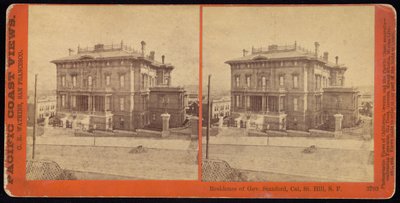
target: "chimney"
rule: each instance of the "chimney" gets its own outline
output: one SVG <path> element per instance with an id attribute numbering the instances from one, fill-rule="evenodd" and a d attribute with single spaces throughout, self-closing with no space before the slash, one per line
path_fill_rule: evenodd
<path id="1" fill-rule="evenodd" d="M 323 59 L 324 61 L 328 62 L 328 57 L 329 53 L 328 52 L 324 52 Z"/>
<path id="2" fill-rule="evenodd" d="M 314 43 L 315 47 L 315 56 L 318 57 L 318 52 L 320 44 L 317 42 Z"/>
<path id="3" fill-rule="evenodd" d="M 338 65 L 338 58 L 340 57 L 336 56 L 335 58 L 336 62 L 336 65 Z"/>
<path id="4" fill-rule="evenodd" d="M 164 64 L 165 60 L 165 56 L 163 54 L 162 56 L 162 64 Z"/>
<path id="5" fill-rule="evenodd" d="M 146 43 L 143 41 L 141 41 L 141 52 L 143 53 L 141 53 L 144 57 L 145 53 L 145 49 Z"/>
<path id="6" fill-rule="evenodd" d="M 154 60 L 155 56 L 155 51 L 150 51 L 149 59 L 150 58 L 152 60 Z"/>
<path id="7" fill-rule="evenodd" d="M 245 49 L 241 50 L 243 51 L 243 56 L 247 56 L 246 55 L 248 51 Z"/>

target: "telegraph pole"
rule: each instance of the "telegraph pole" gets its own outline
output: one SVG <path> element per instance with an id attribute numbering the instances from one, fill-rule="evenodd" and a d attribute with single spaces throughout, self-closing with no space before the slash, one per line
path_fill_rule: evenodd
<path id="1" fill-rule="evenodd" d="M 210 83 L 211 75 L 209 75 L 208 78 L 208 88 L 207 101 L 208 99 L 207 104 L 208 108 L 207 109 L 207 125 L 206 142 L 206 159 L 208 159 L 208 154 L 209 142 L 209 138 L 210 122 Z"/>
<path id="2" fill-rule="evenodd" d="M 33 140 L 32 147 L 32 159 L 34 159 L 35 151 L 36 132 L 36 125 L 37 121 L 36 117 L 37 105 L 37 76 L 39 75 L 35 74 L 35 81 L 34 98 L 34 112 L 33 121 L 34 119 L 33 128 L 33 135 L 32 140 L 33 138 L 32 142 Z"/>

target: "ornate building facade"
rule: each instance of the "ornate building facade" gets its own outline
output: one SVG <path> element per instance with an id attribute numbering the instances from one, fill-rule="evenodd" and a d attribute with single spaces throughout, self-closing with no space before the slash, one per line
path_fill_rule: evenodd
<path id="1" fill-rule="evenodd" d="M 72 123 L 79 128 L 92 128 L 104 130 L 118 129 L 123 130 L 133 130 L 150 125 L 152 120 L 149 107 L 150 89 L 154 87 L 170 87 L 171 78 L 170 74 L 174 67 L 170 64 L 165 63 L 165 56 L 161 56 L 161 62 L 155 60 L 155 53 L 153 50 L 146 56 L 146 43 L 141 41 L 141 51 L 136 51 L 122 42 L 119 44 L 114 44 L 110 45 L 98 44 L 93 47 L 82 48 L 78 47 L 76 55 L 70 50 L 70 56 L 51 61 L 56 65 L 57 71 L 57 115 L 65 122 Z"/>
<path id="2" fill-rule="evenodd" d="M 334 113 L 344 112 L 342 108 L 346 108 L 343 126 L 348 127 L 355 125 L 352 119 L 357 120 L 358 114 L 357 100 L 358 91 L 351 88 L 344 89 L 345 79 L 344 74 L 347 69 L 345 65 L 339 63 L 337 55 L 334 62 L 330 62 L 328 52 L 324 52 L 321 57 L 319 53 L 319 43 L 315 42 L 315 51 L 309 51 L 295 44 L 286 46 L 271 45 L 266 48 L 252 48 L 251 53 L 247 55 L 247 51 L 243 49 L 243 56 L 226 62 L 231 67 L 231 101 L 232 111 L 240 114 L 238 121 L 245 122 L 255 128 L 266 130 L 284 130 L 288 129 L 305 131 L 309 129 L 325 127 L 331 121 Z M 337 101 L 342 101 L 340 106 L 335 105 L 333 109 L 324 109 L 326 103 Z M 336 91 L 329 91 L 334 87 Z M 345 118 L 352 114 L 351 118 Z M 331 97 L 329 100 L 323 98 Z"/>

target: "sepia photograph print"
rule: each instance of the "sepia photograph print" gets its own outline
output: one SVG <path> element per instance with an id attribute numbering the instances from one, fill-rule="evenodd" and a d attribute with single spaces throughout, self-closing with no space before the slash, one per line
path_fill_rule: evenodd
<path id="1" fill-rule="evenodd" d="M 331 199 L 381 199 L 393 197 L 395 191 L 396 159 L 396 10 L 388 4 L 321 5 L 209 4 L 175 5 L 123 5 L 13 4 L 8 7 L 6 17 L 5 117 L 4 149 L 4 191 L 11 197 L 40 197 L 231 198 L 276 199 L 280 198 Z"/>
<path id="2" fill-rule="evenodd" d="M 71 6 L 66 5 L 48 6 L 33 5 L 29 7 L 28 110 L 26 180 L 198 180 L 198 101 L 199 11 L 198 7 L 176 6 Z"/>
<path id="3" fill-rule="evenodd" d="M 203 7 L 203 120 L 202 181 L 252 182 L 374 182 L 374 132 L 373 128 L 374 98 L 374 6 L 301 6 L 239 7 Z"/>

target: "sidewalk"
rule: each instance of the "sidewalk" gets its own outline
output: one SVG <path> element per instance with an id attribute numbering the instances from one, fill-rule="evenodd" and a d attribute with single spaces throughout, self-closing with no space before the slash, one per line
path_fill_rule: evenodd
<path id="1" fill-rule="evenodd" d="M 215 145 L 211 144 L 209 147 L 210 158 L 214 159 L 225 160 L 235 169 L 283 174 L 295 176 L 307 177 L 311 180 L 329 180 L 343 182 L 373 182 L 374 166 L 369 163 L 370 152 L 359 150 L 331 149 L 327 148 L 317 148 L 317 151 L 311 154 L 303 153 L 303 148 L 278 146 L 220 145 Z"/>
<path id="2" fill-rule="evenodd" d="M 243 130 L 239 128 L 236 132 L 234 129 L 225 129 L 216 136 L 210 136 L 209 143 L 215 145 L 241 145 L 264 146 L 277 146 L 300 147 L 308 147 L 314 145 L 319 148 L 344 149 L 355 150 L 359 150 L 374 151 L 374 143 L 372 139 L 367 141 L 363 140 L 345 139 L 340 139 L 320 137 L 251 137 L 243 136 Z M 202 139 L 204 145 L 206 139 Z"/>
<path id="3" fill-rule="evenodd" d="M 107 177 L 117 176 L 121 179 L 131 180 L 135 179 L 148 180 L 193 180 L 197 179 L 198 173 L 198 168 L 196 160 L 197 152 L 193 150 L 188 151 L 161 149 L 151 149 L 147 148 L 145 152 L 141 153 L 131 153 L 132 148 L 120 147 L 104 147 L 82 146 L 60 145 L 37 145 L 35 152 L 35 159 L 40 160 L 51 160 L 56 162 L 61 168 L 72 171 L 78 171 L 82 173 L 93 173 L 98 174 L 95 178 L 100 180 L 104 179 L 108 179 Z M 27 145 L 27 158 L 30 158 L 32 151 L 32 145 Z M 84 178 L 89 176 L 82 176 Z"/>
<path id="4" fill-rule="evenodd" d="M 176 139 L 149 138 L 125 137 L 81 137 L 59 136 L 37 136 L 36 139 L 36 144 L 41 145 L 53 145 L 76 146 L 85 146 L 108 147 L 136 147 L 140 145 L 147 148 L 161 149 L 180 150 L 188 150 L 191 142 L 190 140 Z M 32 144 L 32 139 L 27 138 L 27 144 Z"/>

